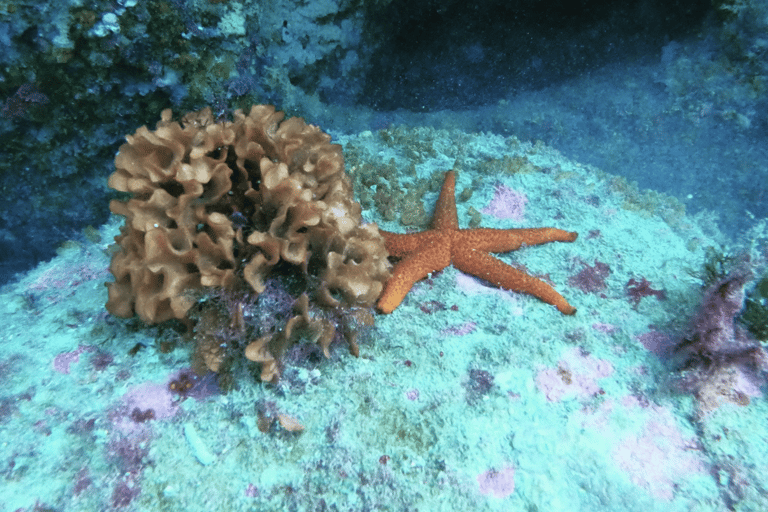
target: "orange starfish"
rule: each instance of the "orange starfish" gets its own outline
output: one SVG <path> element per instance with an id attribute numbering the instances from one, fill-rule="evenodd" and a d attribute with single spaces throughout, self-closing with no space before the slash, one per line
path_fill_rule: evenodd
<path id="1" fill-rule="evenodd" d="M 377 308 L 384 313 L 391 313 L 402 301 L 416 281 L 451 264 L 463 272 L 476 276 L 504 289 L 531 294 L 556 307 L 564 314 L 571 315 L 577 311 L 561 295 L 545 282 L 510 266 L 487 253 L 512 251 L 524 246 L 537 245 L 553 241 L 572 242 L 578 237 L 577 233 L 551 228 L 509 229 L 459 229 L 454 193 L 455 185 L 455 171 L 448 171 L 436 206 L 431 229 L 420 233 L 402 234 L 381 231 L 390 256 L 400 258 L 377 303 Z"/>

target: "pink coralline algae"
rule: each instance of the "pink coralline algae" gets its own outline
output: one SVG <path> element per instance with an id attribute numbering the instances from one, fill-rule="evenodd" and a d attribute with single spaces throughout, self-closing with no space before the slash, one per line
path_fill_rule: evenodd
<path id="1" fill-rule="evenodd" d="M 645 490 L 658 499 L 668 501 L 673 499 L 676 488 L 689 477 L 708 472 L 705 461 L 701 455 L 701 448 L 694 435 L 686 435 L 678 425 L 678 421 L 670 409 L 651 403 L 642 396 L 626 395 L 617 399 L 608 398 L 595 409 L 585 408 L 578 412 L 582 429 L 597 436 L 606 444 L 612 460 L 633 484 Z"/>
<path id="2" fill-rule="evenodd" d="M 177 411 L 177 407 L 172 394 L 166 385 L 151 383 L 145 383 L 133 388 L 125 394 L 124 400 L 129 409 L 138 408 L 143 411 L 151 409 L 154 413 L 154 417 L 158 419 L 164 419 L 169 418 L 175 415 Z"/>
<path id="3" fill-rule="evenodd" d="M 441 335 L 446 336 L 461 336 L 466 335 L 475 331 L 477 323 L 471 321 L 467 321 L 459 325 L 455 325 L 441 330 Z"/>
<path id="4" fill-rule="evenodd" d="M 27 286 L 25 294 L 31 298 L 43 300 L 48 304 L 54 304 L 74 294 L 82 283 L 99 279 L 103 281 L 107 273 L 107 269 L 103 265 L 92 262 L 74 266 L 66 263 L 57 262 L 52 264 L 39 273 Z"/>
<path id="5" fill-rule="evenodd" d="M 87 489 L 92 485 L 93 481 L 91 477 L 87 468 L 83 467 L 78 473 L 75 479 L 75 483 L 73 487 L 73 494 L 77 496 Z"/>
<path id="6" fill-rule="evenodd" d="M 55 356 L 52 364 L 55 371 L 62 374 L 70 374 L 70 365 L 78 362 L 81 354 L 84 352 L 95 350 L 90 346 L 80 345 L 76 350 L 59 354 Z"/>
<path id="7" fill-rule="evenodd" d="M 653 330 L 636 336 L 636 339 L 648 350 L 661 358 L 668 358 L 673 352 L 677 340 L 672 335 L 658 331 Z"/>
<path id="8" fill-rule="evenodd" d="M 744 273 L 725 278 L 710 285 L 705 292 L 703 300 L 698 313 L 694 319 L 690 328 L 691 333 L 688 338 L 678 349 L 703 355 L 705 360 L 718 361 L 730 358 L 746 350 L 760 346 L 749 342 L 745 334 L 734 321 L 738 313 L 744 306 L 746 284 L 750 277 Z"/>
<path id="9" fill-rule="evenodd" d="M 247 487 L 244 492 L 245 497 L 259 497 L 260 494 L 257 488 L 253 483 L 249 483 Z"/>
<path id="10" fill-rule="evenodd" d="M 5 118 L 12 119 L 26 117 L 31 107 L 38 105 L 46 105 L 49 101 L 48 97 L 44 94 L 32 83 L 27 83 L 20 86 L 15 93 L 6 100 L 0 108 L 0 115 Z"/>
<path id="11" fill-rule="evenodd" d="M 625 286 L 627 295 L 633 303 L 633 307 L 636 309 L 643 297 L 655 296 L 659 300 L 666 300 L 666 291 L 654 289 L 651 286 L 652 283 L 644 278 L 642 278 L 640 282 L 632 278 L 627 283 Z"/>
<path id="12" fill-rule="evenodd" d="M 128 481 L 121 481 L 114 487 L 112 497 L 112 504 L 114 508 L 122 508 L 126 507 L 141 493 L 141 489 L 139 485 L 128 478 Z"/>
<path id="13" fill-rule="evenodd" d="M 611 270 L 607 264 L 595 260 L 594 267 L 584 262 L 581 263 L 583 267 L 581 271 L 568 279 L 568 284 L 586 293 L 596 293 L 606 289 L 607 286 L 605 280 L 609 277 Z"/>
<path id="14" fill-rule="evenodd" d="M 480 211 L 483 213 L 491 215 L 499 219 L 510 219 L 520 222 L 524 221 L 525 205 L 528 201 L 526 195 L 504 185 L 498 184 L 495 189 L 494 196 L 488 206 Z"/>
<path id="15" fill-rule="evenodd" d="M 53 289 L 64 290 L 70 291 L 84 282 L 99 279 L 104 279 L 107 274 L 107 269 L 94 263 L 85 263 L 73 267 L 63 263 L 56 263 L 39 274 L 36 278 L 28 287 L 30 291 L 37 292 Z"/>
<path id="16" fill-rule="evenodd" d="M 515 486 L 514 475 L 516 470 L 511 466 L 507 466 L 499 470 L 489 470 L 482 473 L 477 476 L 480 493 L 484 495 L 490 495 L 496 498 L 505 498 L 509 496 L 514 492 Z"/>
<path id="17" fill-rule="evenodd" d="M 601 392 L 601 388 L 597 382 L 599 379 L 611 376 L 614 370 L 612 365 L 609 361 L 595 358 L 590 355 L 586 355 L 578 348 L 574 348 L 567 351 L 558 363 L 557 368 L 546 368 L 539 371 L 535 378 L 536 385 L 545 395 L 549 401 L 560 401 L 567 398 L 587 399 Z"/>
<path id="18" fill-rule="evenodd" d="M 144 425 L 147 421 L 168 419 L 174 416 L 178 410 L 174 397 L 167 385 L 157 384 L 148 382 L 134 387 L 127 392 L 123 397 L 121 406 L 117 410 L 113 417 L 113 422 L 117 431 L 124 435 L 136 436 L 146 432 Z"/>
<path id="19" fill-rule="evenodd" d="M 612 334 L 619 331 L 619 327 L 615 325 L 601 322 L 596 322 L 592 324 L 592 328 L 596 331 L 605 334 Z"/>
<path id="20" fill-rule="evenodd" d="M 743 405 L 749 404 L 749 396 L 759 396 L 761 387 L 765 382 L 768 371 L 768 352 L 759 341 L 755 340 L 734 320 L 743 307 L 745 296 L 745 287 L 751 277 L 750 272 L 740 271 L 713 283 L 705 290 L 702 305 L 691 323 L 690 334 L 674 349 L 683 359 L 684 373 L 676 384 L 681 391 L 693 392 L 697 396 L 700 414 L 716 409 L 725 399 Z"/>
<path id="21" fill-rule="evenodd" d="M 494 296 L 500 300 L 509 304 L 510 308 L 510 314 L 516 316 L 520 316 L 524 314 L 519 300 L 514 293 L 498 288 L 494 287 L 488 283 L 478 278 L 460 272 L 456 272 L 456 284 L 458 289 L 469 294 L 476 294 L 481 295 Z"/>
<path id="22" fill-rule="evenodd" d="M 697 446 L 694 437 L 685 437 L 678 427 L 672 413 L 667 409 L 656 406 L 651 406 L 650 416 L 640 431 L 624 437 L 612 448 L 612 457 L 620 469 L 626 473 L 634 484 L 645 489 L 657 498 L 668 501 L 673 499 L 677 481 L 689 475 L 707 472 L 702 459 L 697 456 Z"/>

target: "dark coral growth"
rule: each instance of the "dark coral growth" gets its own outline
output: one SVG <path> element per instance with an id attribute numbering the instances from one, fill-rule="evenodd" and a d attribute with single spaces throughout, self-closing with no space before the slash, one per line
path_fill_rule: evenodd
<path id="1" fill-rule="evenodd" d="M 736 268 L 739 263 L 740 258 L 738 258 L 725 247 L 716 248 L 711 246 L 706 248 L 707 256 L 701 277 L 706 285 L 708 285 L 725 278 Z"/>
<path id="2" fill-rule="evenodd" d="M 96 423 L 96 419 L 94 418 L 87 419 L 83 418 L 78 418 L 67 428 L 67 432 L 80 435 L 87 436 L 93 433 Z"/>
<path id="3" fill-rule="evenodd" d="M 220 389 L 217 382 L 217 374 L 213 372 L 207 372 L 202 376 L 198 376 L 194 371 L 188 370 L 182 370 L 173 378 L 168 382 L 168 388 L 171 393 L 178 396 L 181 401 L 191 397 L 199 401 L 220 393 Z"/>
<path id="4" fill-rule="evenodd" d="M 577 288 L 586 293 L 596 293 L 606 289 L 606 285 L 605 280 L 609 277 L 611 270 L 607 264 L 595 260 L 594 267 L 584 262 L 581 263 L 583 267 L 581 271 L 575 275 L 571 276 L 568 280 L 569 285 Z"/>
<path id="5" fill-rule="evenodd" d="M 4 102 L 0 108 L 0 116 L 10 119 L 25 117 L 29 114 L 30 110 L 49 103 L 49 98 L 39 90 L 35 84 L 31 83 L 25 83 L 20 86 L 13 95 Z"/>
<path id="6" fill-rule="evenodd" d="M 274 382 L 280 373 L 280 362 L 287 350 L 298 340 L 305 339 L 317 345 L 326 358 L 330 357 L 329 348 L 334 341 L 341 338 L 348 344 L 350 353 L 355 356 L 359 355 L 358 336 L 369 331 L 373 324 L 373 317 L 369 310 L 358 308 L 348 308 L 343 310 L 343 315 L 333 310 L 319 308 L 310 303 L 307 293 L 303 293 L 293 304 L 284 328 L 277 331 L 266 333 L 250 343 L 245 349 L 245 358 L 262 364 L 261 379 L 266 382 Z"/>
<path id="7" fill-rule="evenodd" d="M 745 296 L 744 288 L 749 279 L 749 274 L 742 273 L 725 278 L 710 285 L 705 291 L 701 308 L 694 320 L 691 329 L 691 335 L 682 345 L 699 354 L 708 354 L 713 362 L 719 354 L 735 353 L 740 351 L 737 347 L 741 346 L 742 333 L 738 332 L 734 320 L 736 316 L 743 307 Z"/>
<path id="8" fill-rule="evenodd" d="M 702 306 L 692 322 L 689 335 L 675 349 L 682 358 L 682 377 L 678 382 L 678 387 L 686 391 L 692 391 L 698 398 L 703 412 L 715 408 L 723 398 L 742 405 L 749 402 L 747 391 L 756 391 L 763 382 L 768 371 L 768 354 L 760 343 L 751 338 L 747 332 L 736 323 L 735 319 L 744 306 L 745 287 L 751 278 L 750 272 L 739 271 L 709 285 L 705 291 Z"/>
<path id="9" fill-rule="evenodd" d="M 483 399 L 484 396 L 488 395 L 494 386 L 494 378 L 492 374 L 486 370 L 476 369 L 470 369 L 468 381 L 466 385 L 466 397 L 467 401 L 470 405 L 474 404 Z"/>
<path id="10" fill-rule="evenodd" d="M 89 473 L 88 469 L 84 467 L 77 474 L 73 488 L 73 494 L 76 496 L 86 490 L 92 485 L 93 481 Z"/>
<path id="11" fill-rule="evenodd" d="M 112 499 L 112 506 L 115 508 L 123 508 L 128 506 L 140 493 L 140 487 L 136 484 L 131 485 L 133 482 L 119 481 L 113 490 Z"/>
<path id="12" fill-rule="evenodd" d="M 768 277 L 763 277 L 747 295 L 744 309 L 740 315 L 739 320 L 756 339 L 762 341 L 768 341 Z"/>
<path id="13" fill-rule="evenodd" d="M 197 376 L 190 372 L 182 372 L 168 383 L 168 390 L 182 398 L 186 398 L 189 394 L 189 393 L 195 385 L 197 380 Z"/>
<path id="14" fill-rule="evenodd" d="M 12 415 L 16 413 L 17 409 L 17 401 L 15 397 L 10 396 L 0 398 L 0 424 L 5 423 Z"/>
<path id="15" fill-rule="evenodd" d="M 439 311 L 443 311 L 447 309 L 445 304 L 439 301 L 435 300 L 431 300 L 423 302 L 419 305 L 420 310 L 426 314 L 431 314 Z"/>
<path id="16" fill-rule="evenodd" d="M 131 412 L 129 416 L 134 422 L 138 423 L 142 423 L 151 420 L 155 419 L 155 413 L 153 409 L 142 410 L 136 406 Z"/>
<path id="17" fill-rule="evenodd" d="M 625 287 L 627 295 L 633 304 L 633 308 L 637 308 L 643 297 L 655 296 L 659 300 L 666 300 L 666 292 L 663 290 L 657 290 L 651 287 L 651 282 L 642 277 L 640 282 L 632 278 L 626 283 Z"/>
<path id="18" fill-rule="evenodd" d="M 149 450 L 147 446 L 148 436 L 140 435 L 133 438 L 120 436 L 116 436 L 110 440 L 107 446 L 108 458 L 113 461 L 119 470 L 124 473 L 139 474 L 143 471 L 145 458 L 148 454 Z"/>
<path id="19" fill-rule="evenodd" d="M 113 356 L 109 353 L 101 350 L 97 350 L 90 358 L 90 362 L 94 370 L 98 371 L 102 371 L 112 364 L 114 360 Z"/>

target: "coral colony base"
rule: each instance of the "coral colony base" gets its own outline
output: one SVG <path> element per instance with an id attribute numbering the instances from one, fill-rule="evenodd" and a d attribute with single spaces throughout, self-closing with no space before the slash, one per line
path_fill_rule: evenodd
<path id="1" fill-rule="evenodd" d="M 173 121 L 167 110 L 155 130 L 139 129 L 119 151 L 110 185 L 127 194 L 110 205 L 121 217 L 89 233 L 88 242 L 63 246 L 58 257 L 3 288 L 0 308 L 5 324 L 1 361 L 0 435 L 8 441 L 0 444 L 0 509 L 13 511 L 276 510 L 417 510 L 678 511 L 767 510 L 766 463 L 765 351 L 755 336 L 766 331 L 755 290 L 762 290 L 767 230 L 758 224 L 737 258 L 715 249 L 725 240 L 707 215 L 692 217 L 674 200 L 567 159 L 549 147 L 489 134 L 398 128 L 338 137 L 339 147 L 317 128 L 259 105 L 229 121 L 214 121 L 207 109 Z M 579 241 L 497 254 L 502 269 L 512 268 L 569 297 L 544 302 L 529 293 L 511 293 L 449 266 L 415 282 L 391 314 L 375 314 L 373 308 L 390 274 L 384 230 L 421 241 L 437 203 L 437 230 L 465 218 L 469 229 L 515 231 L 553 224 L 580 232 Z M 578 305 L 577 315 L 562 315 L 546 302 L 566 308 Z M 574 241 L 574 233 L 555 230 L 554 240 Z M 341 343 L 360 357 L 347 357 Z"/>

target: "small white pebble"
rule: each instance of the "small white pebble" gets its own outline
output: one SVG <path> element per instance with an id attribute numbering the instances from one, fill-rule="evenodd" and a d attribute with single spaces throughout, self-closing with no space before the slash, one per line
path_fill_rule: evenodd
<path id="1" fill-rule="evenodd" d="M 184 431 L 186 439 L 189 444 L 193 454 L 201 464 L 208 465 L 214 462 L 215 458 L 206 445 L 191 423 L 186 423 L 184 426 Z"/>

